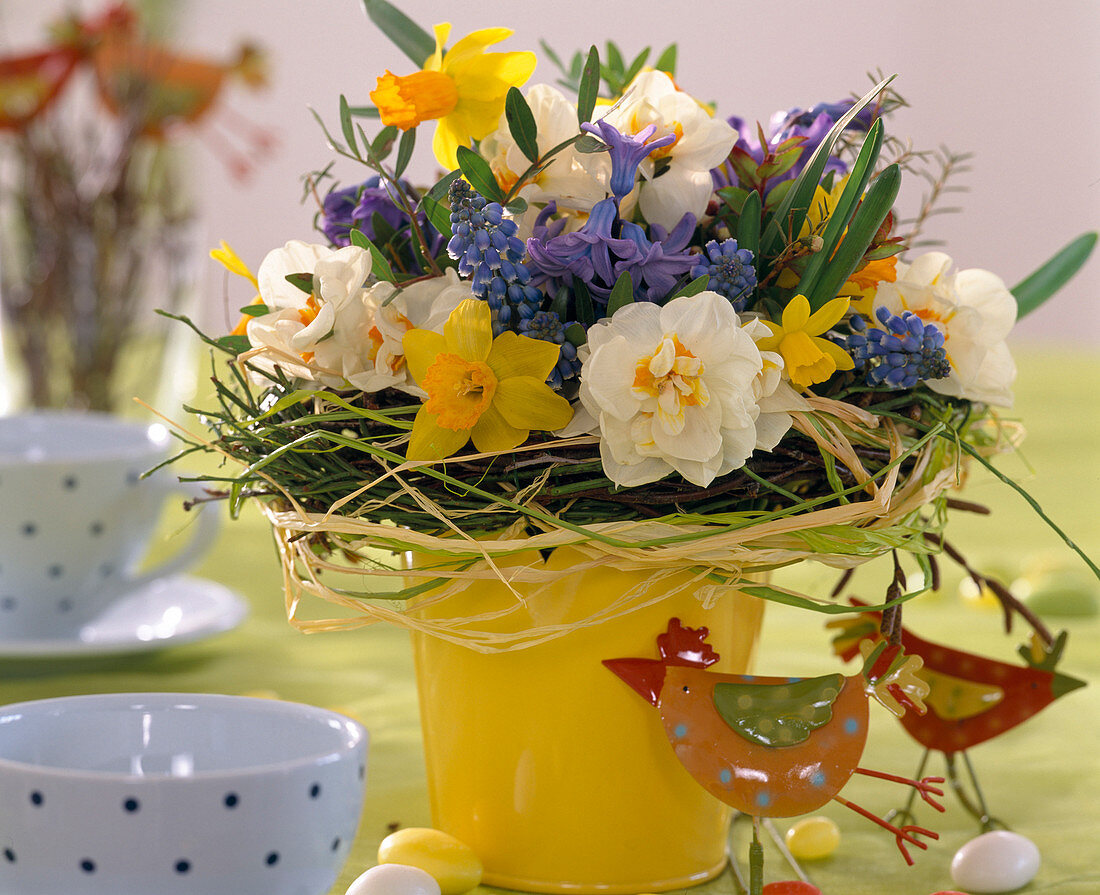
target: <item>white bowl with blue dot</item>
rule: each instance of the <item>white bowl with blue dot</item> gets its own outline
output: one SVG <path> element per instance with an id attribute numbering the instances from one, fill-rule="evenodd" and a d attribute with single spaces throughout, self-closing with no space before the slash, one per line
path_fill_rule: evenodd
<path id="1" fill-rule="evenodd" d="M 246 697 L 169 693 L 92 695 L 40 700 L 0 708 L 0 892 L 24 895 L 194 895 L 324 895 L 334 883 L 353 843 L 363 801 L 368 735 L 360 724 L 342 715 L 307 705 Z"/>

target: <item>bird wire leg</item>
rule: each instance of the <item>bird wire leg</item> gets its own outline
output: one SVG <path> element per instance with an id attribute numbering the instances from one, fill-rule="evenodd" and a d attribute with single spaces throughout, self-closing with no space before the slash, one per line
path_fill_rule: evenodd
<path id="1" fill-rule="evenodd" d="M 737 895 L 759 895 L 763 887 L 763 847 L 760 841 L 759 830 L 760 825 L 768 832 L 776 847 L 801 881 L 810 883 L 810 880 L 789 850 L 770 819 L 761 820 L 739 812 L 735 812 L 731 826 L 731 838 L 738 821 L 743 818 L 751 819 L 753 826 L 753 839 L 749 851 L 749 877 L 747 881 L 737 859 L 738 850 L 732 841 L 729 852 L 729 862 Z"/>
<path id="2" fill-rule="evenodd" d="M 904 844 L 905 841 L 922 849 L 927 849 L 927 844 L 916 838 L 919 833 L 937 841 L 939 837 L 936 832 L 919 826 L 909 825 L 898 827 L 893 825 L 856 804 L 836 795 L 833 799 L 858 813 L 874 823 L 894 833 L 896 838 L 897 846 L 907 864 L 912 866 L 914 862 Z"/>
<path id="3" fill-rule="evenodd" d="M 981 789 L 972 765 L 966 752 L 960 752 L 967 771 L 977 804 L 968 796 L 958 775 L 955 762 L 956 753 L 946 753 L 948 781 L 964 809 L 978 820 L 983 833 L 999 828 L 1008 829 L 1007 825 L 990 815 Z"/>
<path id="4" fill-rule="evenodd" d="M 916 821 L 916 817 L 913 808 L 914 801 L 917 795 L 917 791 L 914 787 L 910 792 L 903 808 L 894 809 L 887 813 L 884 819 L 888 822 L 898 820 L 911 823 Z M 921 780 L 932 750 L 926 748 L 922 756 L 914 777 Z"/>
<path id="5" fill-rule="evenodd" d="M 923 800 L 941 813 L 946 810 L 944 806 L 935 800 L 932 796 L 940 797 L 944 796 L 944 791 L 934 784 L 940 784 L 945 782 L 944 777 L 924 777 L 919 779 L 912 779 L 877 771 L 870 770 L 857 767 L 854 772 L 867 776 L 899 783 L 913 787 L 913 792 L 920 795 Z"/>

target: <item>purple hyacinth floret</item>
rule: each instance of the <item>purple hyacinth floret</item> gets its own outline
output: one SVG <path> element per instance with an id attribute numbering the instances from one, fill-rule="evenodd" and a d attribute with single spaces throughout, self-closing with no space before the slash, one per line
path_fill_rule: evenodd
<path id="1" fill-rule="evenodd" d="M 657 224 L 650 225 L 652 240 L 647 237 L 643 228 L 631 222 L 622 222 L 621 235 L 634 243 L 638 251 L 631 257 L 618 262 L 614 265 L 616 278 L 626 271 L 630 272 L 633 284 L 635 301 L 658 302 L 670 296 L 680 279 L 691 270 L 698 257 L 685 251 L 695 231 L 696 219 L 692 213 L 686 213 L 670 234 Z"/>
<path id="2" fill-rule="evenodd" d="M 502 206 L 498 203 L 490 203 L 461 179 L 456 179 L 450 186 L 451 220 L 453 235 L 447 246 L 448 256 L 457 260 L 459 274 L 470 279 L 472 293 L 488 303 L 492 311 L 494 336 L 511 327 L 514 312 L 521 320 L 532 317 L 539 309 L 544 295 L 531 282 L 531 272 L 523 262 L 525 247 L 523 242 L 515 236 L 518 228 L 513 220 L 505 218 Z"/>
<path id="3" fill-rule="evenodd" d="M 560 389 L 564 381 L 574 378 L 579 375 L 581 367 L 575 346 L 565 339 L 565 327 L 557 313 L 550 311 L 539 311 L 531 317 L 521 320 L 518 327 L 520 334 L 536 339 L 553 343 L 559 346 L 560 353 L 558 361 L 546 381 L 553 388 Z"/>
<path id="4" fill-rule="evenodd" d="M 581 123 L 581 130 L 599 138 L 608 146 L 612 169 L 609 187 L 616 198 L 621 199 L 628 195 L 634 187 L 638 168 L 642 161 L 654 151 L 675 143 L 677 137 L 671 133 L 660 138 L 649 140 L 656 131 L 656 125 L 650 124 L 634 135 L 624 134 L 605 120 L 599 120 L 593 124 Z"/>
<path id="5" fill-rule="evenodd" d="M 736 239 L 730 238 L 719 243 L 713 239 L 707 242 L 705 248 L 705 256 L 696 256 L 696 265 L 690 270 L 690 276 L 694 279 L 705 275 L 709 277 L 707 288 L 728 298 L 737 312 L 743 311 L 750 295 L 757 283 L 757 276 L 754 264 L 754 256 L 751 250 L 739 248 Z"/>
<path id="6" fill-rule="evenodd" d="M 853 331 L 846 339 L 847 350 L 851 353 L 857 368 L 867 370 L 867 384 L 889 388 L 912 388 L 922 381 L 944 378 L 952 372 L 946 356 L 944 332 L 932 323 L 926 323 L 918 316 L 907 310 L 898 315 L 893 315 L 883 306 L 874 311 L 880 326 L 871 326 L 859 315 L 854 315 L 849 323 Z"/>

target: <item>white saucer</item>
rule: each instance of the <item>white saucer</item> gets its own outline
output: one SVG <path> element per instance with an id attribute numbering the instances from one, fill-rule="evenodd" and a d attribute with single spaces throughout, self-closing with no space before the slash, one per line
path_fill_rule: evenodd
<path id="1" fill-rule="evenodd" d="M 184 576 L 170 576 L 155 581 L 128 594 L 82 628 L 78 634 L 65 637 L 29 640 L 0 638 L 0 658 L 49 658 L 109 655 L 150 651 L 203 639 L 236 628 L 248 614 L 248 606 L 238 594 L 210 580 Z"/>

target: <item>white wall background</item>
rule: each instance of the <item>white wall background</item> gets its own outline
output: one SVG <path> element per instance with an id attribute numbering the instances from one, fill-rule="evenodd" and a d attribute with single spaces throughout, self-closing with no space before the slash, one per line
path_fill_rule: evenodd
<path id="1" fill-rule="evenodd" d="M 674 39 L 679 45 L 678 84 L 702 99 L 717 101 L 719 113 L 765 120 L 777 109 L 835 100 L 869 87 L 868 70 L 900 74 L 895 86 L 912 105 L 888 122 L 894 135 L 911 138 L 917 148 L 973 152 L 973 171 L 961 180 L 970 190 L 957 198 L 966 212 L 935 218 L 924 235 L 942 239 L 959 266 L 993 269 L 1012 286 L 1068 240 L 1085 230 L 1100 228 L 1100 6 L 1099 0 L 923 0 L 919 2 L 856 0 L 743 2 L 739 0 L 556 0 L 551 2 L 403 0 L 400 7 L 425 28 L 439 21 L 453 21 L 455 38 L 479 27 L 506 25 L 517 32 L 502 48 L 538 50 L 542 36 L 563 56 L 612 37 L 629 55 L 652 43 L 656 53 Z M 273 78 L 263 95 L 231 90 L 228 105 L 271 130 L 280 146 L 246 183 L 236 182 L 208 149 L 198 145 L 193 152 L 194 186 L 203 245 L 227 239 L 254 268 L 267 250 L 291 238 L 310 238 L 313 208 L 301 205 L 301 175 L 329 162 L 329 153 L 307 107 L 313 106 L 336 131 L 338 94 L 365 105 L 376 78 L 387 67 L 402 75 L 413 67 L 370 23 L 357 0 L 168 0 L 179 21 L 178 44 L 203 54 L 230 58 L 240 39 L 254 39 L 269 50 Z M 1100 257 L 1095 257 L 1059 298 L 1021 323 L 1015 339 L 1071 340 L 1093 348 L 1100 346 Z M 0 0 L 0 47 L 29 47 L 48 18 L 65 7 L 96 9 L 101 4 L 55 0 Z M 225 280 L 212 262 L 202 265 L 204 317 L 224 320 Z M 423 181 L 436 173 L 427 139 L 423 139 L 411 172 Z M 907 212 L 919 201 L 923 184 L 911 183 L 902 192 Z M 554 79 L 553 64 L 543 59 L 532 82 Z M 247 298 L 234 282 L 228 316 Z M 336 169 L 347 184 L 363 176 L 351 166 Z"/>

